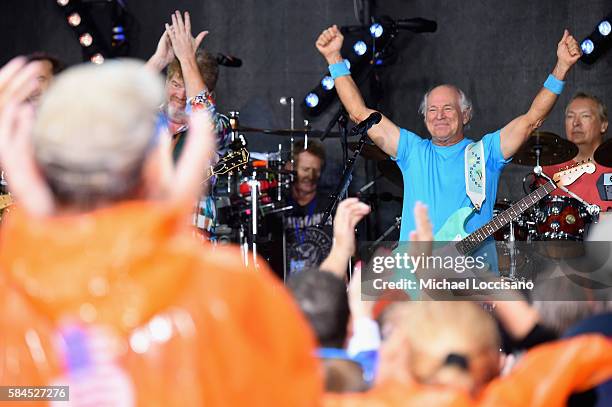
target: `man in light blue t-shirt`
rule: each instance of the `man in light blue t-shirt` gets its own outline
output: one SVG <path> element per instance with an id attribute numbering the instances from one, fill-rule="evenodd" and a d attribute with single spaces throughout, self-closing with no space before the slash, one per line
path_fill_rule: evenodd
<path id="1" fill-rule="evenodd" d="M 466 192 L 464 155 L 466 147 L 473 141 L 464 137 L 465 127 L 472 117 L 472 104 L 460 89 L 452 85 L 439 85 L 425 94 L 420 110 L 432 139 L 425 139 L 412 132 L 399 127 L 383 115 L 382 120 L 368 131 L 368 135 L 378 147 L 395 159 L 402 172 L 404 181 L 404 195 L 400 241 L 407 241 L 415 225 L 412 214 L 415 203 L 419 200 L 429 206 L 429 214 L 435 233 L 442 227 L 451 214 L 463 207 L 474 207 Z M 492 217 L 499 177 L 505 165 L 524 143 L 535 129 L 539 127 L 553 107 L 562 89 L 567 73 L 580 57 L 581 53 L 578 43 L 566 29 L 557 49 L 557 64 L 534 100 L 529 110 L 500 129 L 482 137 L 485 162 L 486 197 L 481 207 L 467 220 L 466 231 L 471 232 L 488 222 Z M 322 32 L 315 44 L 330 66 L 330 72 L 335 81 L 335 86 L 340 99 L 353 121 L 361 122 L 374 112 L 367 107 L 340 53 L 344 38 L 336 25 Z"/>

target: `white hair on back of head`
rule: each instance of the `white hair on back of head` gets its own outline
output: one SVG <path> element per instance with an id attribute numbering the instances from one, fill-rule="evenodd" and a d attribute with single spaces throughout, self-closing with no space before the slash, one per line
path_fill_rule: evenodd
<path id="1" fill-rule="evenodd" d="M 102 65 L 84 64 L 71 68 L 58 76 L 43 98 L 33 130 L 33 141 L 35 157 L 57 200 L 61 203 L 83 207 L 95 207 L 97 201 L 114 201 L 126 198 L 139 182 L 145 158 L 154 141 L 158 108 L 163 99 L 163 82 L 160 76 L 147 70 L 142 63 L 134 60 L 108 61 Z"/>
<path id="2" fill-rule="evenodd" d="M 419 107 L 419 113 L 425 117 L 427 109 L 428 98 L 432 91 L 437 88 L 442 86 L 451 88 L 455 90 L 459 96 L 459 103 L 462 113 L 467 113 L 468 117 L 468 122 L 472 119 L 473 115 L 473 106 L 471 101 L 461 89 L 454 85 L 448 84 L 443 84 L 434 87 L 425 93 Z"/>

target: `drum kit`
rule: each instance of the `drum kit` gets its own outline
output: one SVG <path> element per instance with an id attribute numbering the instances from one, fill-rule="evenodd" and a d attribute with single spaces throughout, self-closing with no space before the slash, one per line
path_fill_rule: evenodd
<path id="1" fill-rule="evenodd" d="M 218 243 L 236 243 L 240 245 L 243 260 L 247 266 L 251 262 L 258 267 L 258 255 L 280 267 L 280 259 L 269 259 L 271 250 L 274 256 L 279 256 L 279 241 L 282 237 L 282 264 L 286 265 L 285 252 L 285 234 L 282 217 L 293 209 L 290 198 L 290 189 L 298 173 L 292 170 L 294 160 L 293 147 L 295 138 L 304 139 L 306 147 L 308 138 L 320 138 L 325 132 L 310 129 L 306 120 L 304 128 L 292 129 L 266 129 L 241 126 L 239 120 L 239 112 L 233 111 L 229 113 L 232 140 L 227 152 L 215 167 L 222 167 L 213 171 L 216 176 L 213 187 L 213 197 L 216 210 L 216 226 L 210 236 Z M 261 134 L 278 136 L 289 140 L 290 149 L 283 150 L 283 144 L 278 144 L 278 148 L 272 151 L 255 152 L 247 150 L 247 143 L 245 138 L 246 134 Z M 196 218 L 205 218 L 207 201 L 203 198 L 197 210 Z M 327 137 L 339 137 L 337 132 L 328 132 Z"/>
<path id="2" fill-rule="evenodd" d="M 560 259 L 581 256 L 584 250 L 567 250 L 582 246 L 571 242 L 582 242 L 587 236 L 590 226 L 598 220 L 600 208 L 563 187 L 558 186 L 570 196 L 547 195 L 531 208 L 494 234 L 495 241 L 504 242 L 498 246 L 498 256 L 500 273 L 507 272 L 511 278 L 516 278 L 516 272 L 530 260 L 516 249 L 515 242 L 548 242 L 535 244 L 537 251 L 549 258 Z M 525 187 L 527 179 L 532 179 L 530 186 L 532 191 L 538 185 L 550 180 L 542 171 L 542 166 L 558 165 L 574 158 L 579 151 L 576 145 L 552 133 L 535 131 L 525 145 L 514 155 L 512 163 L 535 167 L 522 179 L 525 193 L 529 192 Z M 609 140 L 598 148 L 595 154 L 595 162 L 604 166 L 612 166 L 612 140 Z M 494 216 L 508 208 L 513 202 L 502 199 L 495 204 Z"/>

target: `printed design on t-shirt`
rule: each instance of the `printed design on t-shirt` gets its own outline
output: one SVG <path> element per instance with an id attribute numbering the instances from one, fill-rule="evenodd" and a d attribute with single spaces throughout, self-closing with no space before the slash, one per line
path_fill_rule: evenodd
<path id="1" fill-rule="evenodd" d="M 287 254 L 289 273 L 299 272 L 305 269 L 317 267 L 325 258 L 329 254 L 332 244 L 332 237 L 326 230 L 312 226 L 304 228 L 298 227 L 295 229 L 287 229 L 288 234 L 287 245 Z"/>

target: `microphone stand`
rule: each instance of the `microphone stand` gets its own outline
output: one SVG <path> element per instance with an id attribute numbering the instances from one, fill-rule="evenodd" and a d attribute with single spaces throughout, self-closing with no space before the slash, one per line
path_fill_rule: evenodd
<path id="1" fill-rule="evenodd" d="M 343 166 L 346 166 L 348 158 L 348 115 L 343 106 L 342 111 L 340 115 L 337 120 L 340 131 L 341 137 L 341 141 L 343 157 Z"/>
<path id="2" fill-rule="evenodd" d="M 364 129 L 361 133 L 361 137 L 357 147 L 354 151 L 352 157 L 348 159 L 340 181 L 334 193 L 330 196 L 331 200 L 324 213 L 320 222 L 316 227 L 322 227 L 326 222 L 337 205 L 341 197 L 345 195 L 348 189 L 352 176 L 356 159 L 360 154 L 363 147 L 368 139 L 367 132 L 368 129 Z"/>
<path id="3" fill-rule="evenodd" d="M 322 143 L 328 136 L 335 124 L 338 123 L 341 127 L 343 119 L 347 123 L 347 113 L 343 105 L 340 102 L 340 106 L 338 110 L 334 115 L 326 127 L 322 135 L 319 139 Z"/>

